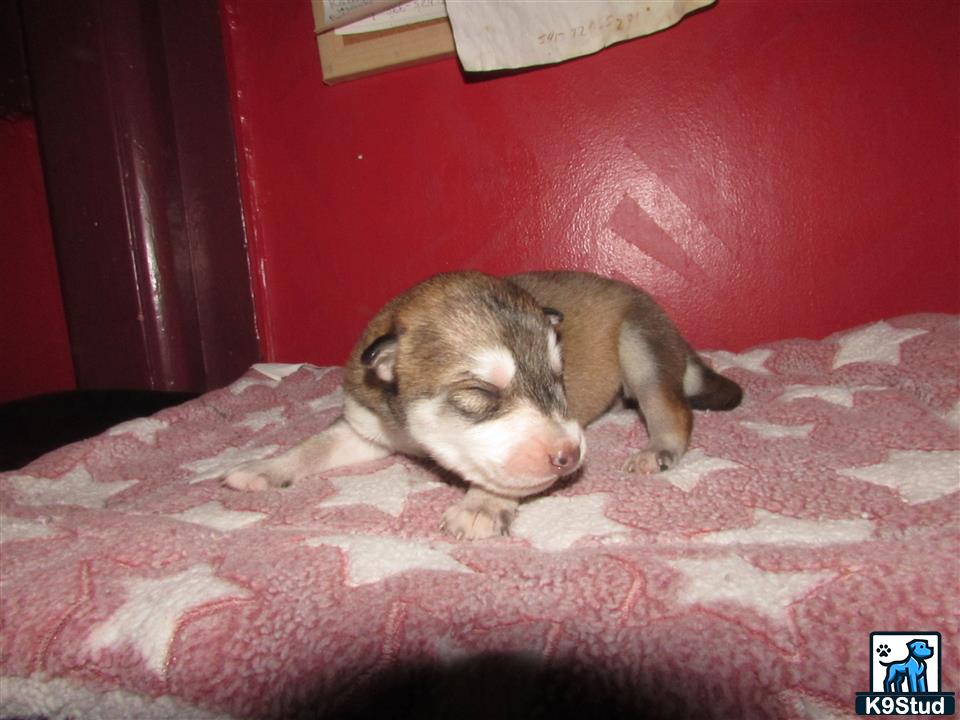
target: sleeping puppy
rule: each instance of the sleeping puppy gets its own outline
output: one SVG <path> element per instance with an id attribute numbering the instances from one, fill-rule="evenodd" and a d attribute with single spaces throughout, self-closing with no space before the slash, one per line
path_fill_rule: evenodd
<path id="1" fill-rule="evenodd" d="M 579 469 L 587 452 L 582 428 L 608 410 L 620 396 L 635 400 L 646 424 L 650 442 L 624 466 L 628 472 L 653 473 L 675 466 L 688 447 L 692 425 L 692 409 L 728 410 L 738 406 L 743 393 L 737 384 L 707 368 L 648 294 L 627 284 L 580 272 L 543 272 L 496 278 L 473 271 L 437 275 L 393 299 L 371 320 L 345 366 L 343 415 L 328 429 L 276 457 L 242 464 L 223 479 L 232 489 L 253 490 L 288 486 L 301 478 L 341 466 L 376 460 L 395 452 L 428 457 L 464 478 L 470 486 L 464 498 L 446 511 L 441 526 L 458 538 L 480 538 L 507 533 L 520 499 L 546 491 L 558 478 Z"/>

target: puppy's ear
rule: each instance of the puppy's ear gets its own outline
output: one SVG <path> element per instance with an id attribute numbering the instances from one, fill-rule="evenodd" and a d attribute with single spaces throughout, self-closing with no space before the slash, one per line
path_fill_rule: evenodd
<path id="1" fill-rule="evenodd" d="M 563 320 L 563 314 L 558 310 L 548 307 L 543 307 L 543 312 L 552 326 L 557 327 Z"/>
<path id="2" fill-rule="evenodd" d="M 374 340 L 361 354 L 361 361 L 366 367 L 371 368 L 379 379 L 386 383 L 393 383 L 395 376 L 394 370 L 397 341 L 395 334 L 389 333 L 381 336 Z"/>

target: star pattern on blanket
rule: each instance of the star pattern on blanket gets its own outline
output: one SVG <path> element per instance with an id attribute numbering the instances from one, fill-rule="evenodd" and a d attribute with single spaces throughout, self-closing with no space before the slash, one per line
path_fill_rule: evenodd
<path id="1" fill-rule="evenodd" d="M 630 528 L 608 518 L 603 511 L 610 497 L 605 492 L 585 495 L 565 496 L 549 496 L 535 499 L 522 506 L 511 529 L 512 536 L 525 539 L 538 549 L 552 552 L 565 550 L 586 537 L 607 537 L 628 532 Z"/>
<path id="2" fill-rule="evenodd" d="M 344 402 L 344 397 L 342 387 L 338 387 L 332 392 L 315 399 L 308 402 L 308 407 L 314 412 L 319 412 L 336 407 L 342 406 Z"/>
<path id="3" fill-rule="evenodd" d="M 128 421 L 115 426 L 106 433 L 110 436 L 114 436 L 128 434 L 132 435 L 145 444 L 154 445 L 156 441 L 156 434 L 160 431 L 165 429 L 170 425 L 165 421 L 148 417 Z"/>
<path id="4" fill-rule="evenodd" d="M 900 345 L 907 340 L 927 332 L 923 329 L 900 329 L 896 328 L 883 321 L 848 333 L 838 340 L 840 347 L 834 359 L 833 369 L 857 362 L 869 362 L 896 365 L 900 364 Z"/>
<path id="5" fill-rule="evenodd" d="M 238 465 L 248 461 L 262 459 L 272 455 L 279 449 L 275 444 L 258 447 L 229 447 L 214 456 L 185 463 L 180 466 L 194 474 L 188 482 L 194 484 L 210 479 L 220 477 Z"/>
<path id="6" fill-rule="evenodd" d="M 2 676 L 4 717 L 89 718 L 119 720 L 169 718 L 180 720 L 234 720 L 234 716 L 201 708 L 186 700 L 169 695 L 153 696 L 132 690 L 115 689 L 109 690 L 94 686 L 87 687 L 73 680 L 50 677 L 40 673 L 26 677 Z"/>
<path id="7" fill-rule="evenodd" d="M 57 480 L 24 475 L 11 476 L 10 481 L 16 489 L 19 504 L 32 506 L 55 505 L 72 505 L 92 509 L 103 508 L 110 497 L 136 484 L 137 480 L 107 482 L 96 482 L 83 465 L 79 465 Z"/>
<path id="8" fill-rule="evenodd" d="M 711 680 L 687 687 L 677 713 L 712 707 L 726 717 L 747 717 L 772 707 L 800 717 L 840 717 L 850 701 L 845 688 L 820 676 L 825 637 L 835 638 L 829 677 L 849 679 L 865 669 L 867 618 L 950 617 L 959 558 L 951 515 L 960 497 L 960 435 L 943 420 L 960 419 L 957 384 L 958 318 L 927 314 L 888 322 L 898 328 L 928 328 L 928 333 L 902 343 L 900 366 L 858 362 L 831 373 L 841 332 L 824 341 L 792 340 L 769 344 L 768 374 L 733 369 L 750 400 L 735 412 L 698 415 L 691 450 L 674 471 L 636 478 L 619 472 L 625 455 L 645 442 L 638 414 L 618 409 L 587 430 L 591 455 L 579 478 L 520 504 L 510 537 L 457 542 L 437 529 L 441 513 L 457 492 L 436 472 L 403 456 L 326 473 L 291 490 L 240 494 L 210 482 L 189 486 L 191 462 L 204 472 L 265 453 L 254 445 L 275 442 L 271 455 L 326 424 L 338 410 L 341 370 L 301 370 L 269 387 L 215 391 L 195 404 L 163 411 L 164 428 L 139 421 L 37 460 L 29 468 L 0 475 L 0 547 L 5 624 L 3 706 L 16 717 L 51 716 L 78 707 L 92 717 L 260 717 L 303 706 L 303 698 L 337 693 L 358 667 L 379 670 L 405 658 L 428 656 L 469 669 L 478 655 L 534 647 L 545 660 L 565 657 L 589 640 L 591 657 L 601 664 L 631 660 L 611 682 L 611 693 L 627 693 L 670 674 L 663 657 Z M 13 476 L 34 476 L 50 483 L 66 480 L 79 464 L 97 481 L 139 481 L 93 508 L 25 505 Z M 916 593 L 918 579 L 947 592 Z M 283 425 L 260 425 L 282 408 Z"/>
<path id="9" fill-rule="evenodd" d="M 707 475 L 715 471 L 741 467 L 740 464 L 721 457 L 713 457 L 708 455 L 699 448 L 695 448 L 688 452 L 676 466 L 665 472 L 657 474 L 656 478 L 666 481 L 684 492 L 689 492 Z"/>
<path id="10" fill-rule="evenodd" d="M 796 425 L 784 425 L 760 422 L 740 421 L 741 425 L 756 433 L 762 437 L 774 439 L 783 438 L 805 438 L 809 436 L 815 426 L 811 423 Z"/>
<path id="11" fill-rule="evenodd" d="M 853 387 L 835 386 L 789 385 L 778 399 L 783 402 L 789 402 L 800 399 L 811 398 L 819 399 L 832 404 L 849 408 L 854 407 L 854 394 L 858 392 L 879 391 L 888 389 L 881 386 L 857 386 Z"/>
<path id="12" fill-rule="evenodd" d="M 249 526 L 267 517 L 265 513 L 246 511 L 236 511 L 225 508 L 220 502 L 212 501 L 189 509 L 182 512 L 166 516 L 181 521 L 201 525 L 223 532 L 228 532 Z"/>
<path id="13" fill-rule="evenodd" d="M 264 386 L 270 388 L 274 388 L 279 384 L 277 380 L 272 379 L 265 376 L 244 377 L 229 385 L 228 388 L 232 394 L 237 395 L 241 394 L 251 387 L 260 386 Z"/>
<path id="14" fill-rule="evenodd" d="M 44 523 L 12 516 L 0 515 L 0 544 L 21 540 L 26 540 L 49 537 L 57 533 Z"/>
<path id="15" fill-rule="evenodd" d="M 445 486 L 439 482 L 426 480 L 415 475 L 401 463 L 395 463 L 385 468 L 371 473 L 341 476 L 328 480 L 336 489 L 336 493 L 320 503 L 317 507 L 334 507 L 356 505 L 370 505 L 397 518 L 402 514 L 407 498 L 412 494 Z"/>
<path id="16" fill-rule="evenodd" d="M 916 504 L 934 500 L 960 490 L 960 451 L 952 451 L 892 450 L 884 462 L 862 467 L 848 468 L 837 471 L 842 475 L 862 480 L 896 490 L 904 500 L 910 504 Z"/>
<path id="17" fill-rule="evenodd" d="M 838 519 L 805 519 L 786 516 L 755 508 L 752 514 L 752 524 L 746 527 L 703 533 L 696 537 L 701 542 L 719 545 L 750 544 L 765 544 L 803 546 L 821 546 L 860 542 L 870 539 L 874 530 L 874 523 L 864 518 Z"/>
<path id="18" fill-rule="evenodd" d="M 765 365 L 766 361 L 772 356 L 773 352 L 768 349 L 757 349 L 743 353 L 734 353 L 727 351 L 713 351 L 705 354 L 712 362 L 714 370 L 721 372 L 731 368 L 740 368 L 754 373 L 768 375 L 770 371 Z"/>
<path id="19" fill-rule="evenodd" d="M 242 419 L 237 422 L 237 424 L 246 427 L 255 432 L 260 430 L 265 427 L 283 422 L 285 410 L 283 406 L 276 406 L 265 410 L 249 413 Z"/>
<path id="20" fill-rule="evenodd" d="M 132 646 L 142 658 L 147 668 L 157 675 L 162 675 L 165 669 L 174 637 L 184 616 L 208 605 L 228 599 L 246 599 L 251 595 L 244 589 L 218 577 L 209 565 L 197 564 L 179 573 L 159 578 L 128 578 L 125 583 L 126 599 L 107 619 L 94 627 L 86 638 L 85 647 L 92 652 L 120 648 L 127 645 Z"/>
<path id="21" fill-rule="evenodd" d="M 414 570 L 428 570 L 469 573 L 473 571 L 453 559 L 448 553 L 455 546 L 449 545 L 434 545 L 429 543 L 398 538 L 366 535 L 340 535 L 310 538 L 304 541 L 308 547 L 330 546 L 338 548 L 343 552 L 347 562 L 347 585 L 356 586 L 379 582 L 395 575 Z"/>
<path id="22" fill-rule="evenodd" d="M 252 370 L 269 379 L 278 382 L 298 372 L 305 367 L 309 367 L 313 370 L 319 369 L 304 363 L 257 363 L 251 366 Z"/>
<path id="23" fill-rule="evenodd" d="M 731 555 L 710 559 L 682 559 L 670 560 L 666 563 L 684 576 L 677 594 L 677 601 L 685 606 L 696 605 L 716 607 L 725 603 L 732 603 L 748 608 L 779 623 L 785 623 L 788 618 L 787 613 L 790 606 L 808 595 L 818 587 L 834 578 L 836 573 L 825 571 L 767 571 L 757 567 L 737 555 Z"/>

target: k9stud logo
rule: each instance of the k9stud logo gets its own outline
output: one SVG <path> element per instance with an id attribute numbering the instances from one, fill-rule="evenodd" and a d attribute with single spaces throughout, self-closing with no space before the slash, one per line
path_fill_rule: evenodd
<path id="1" fill-rule="evenodd" d="M 955 711 L 954 692 L 940 692 L 941 638 L 939 632 L 919 631 L 898 632 L 889 631 L 870 633 L 870 667 L 871 691 L 857 693 L 855 708 L 858 715 L 953 715 Z"/>

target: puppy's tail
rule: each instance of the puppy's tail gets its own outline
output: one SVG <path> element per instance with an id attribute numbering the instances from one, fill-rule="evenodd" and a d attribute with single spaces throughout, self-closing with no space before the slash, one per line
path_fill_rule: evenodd
<path id="1" fill-rule="evenodd" d="M 701 410 L 727 411 L 736 408 L 741 402 L 743 395 L 742 389 L 737 383 L 718 373 L 708 366 L 695 354 L 690 354 L 687 361 L 687 368 L 684 380 L 684 393 L 688 404 L 692 409 Z"/>

